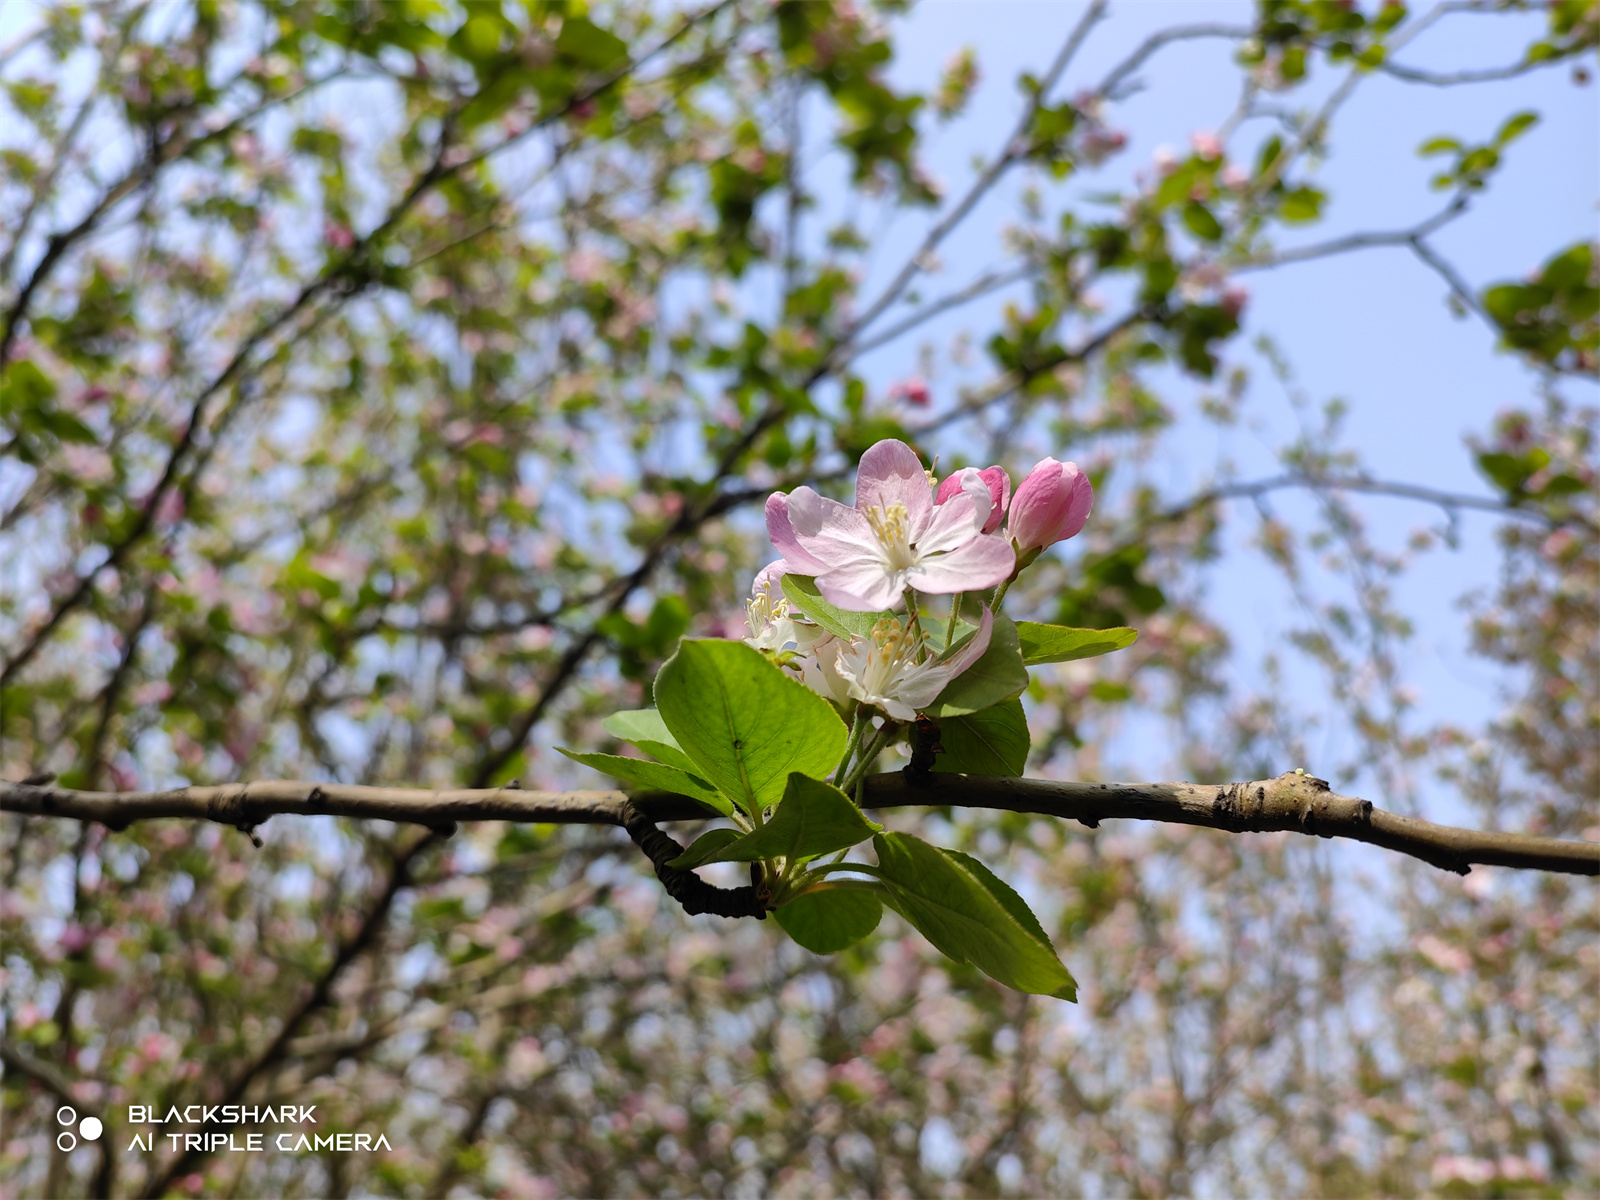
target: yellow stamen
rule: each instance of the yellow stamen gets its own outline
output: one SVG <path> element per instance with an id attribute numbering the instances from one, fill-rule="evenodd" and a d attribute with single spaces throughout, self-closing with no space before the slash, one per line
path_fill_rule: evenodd
<path id="1" fill-rule="evenodd" d="M 864 511 L 865 518 L 884 551 L 885 557 L 892 569 L 899 570 L 907 569 L 915 564 L 915 557 L 912 553 L 908 539 L 909 527 L 909 512 L 902 503 L 897 502 L 884 506 L 869 506 Z"/>

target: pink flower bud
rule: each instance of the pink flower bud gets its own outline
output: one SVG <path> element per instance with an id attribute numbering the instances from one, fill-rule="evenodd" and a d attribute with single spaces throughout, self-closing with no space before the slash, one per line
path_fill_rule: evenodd
<path id="1" fill-rule="evenodd" d="M 1201 158 L 1208 161 L 1215 161 L 1221 158 L 1223 154 L 1223 144 L 1217 135 L 1209 131 L 1197 131 L 1192 135 L 1191 144 L 1196 154 Z"/>
<path id="2" fill-rule="evenodd" d="M 956 472 L 942 480 L 936 493 L 935 504 L 944 504 L 950 497 L 960 494 L 968 485 L 969 474 L 977 478 L 987 489 L 989 497 L 989 512 L 980 532 L 986 534 L 993 533 L 999 526 L 1006 512 L 1011 497 L 1011 483 L 1008 475 L 1002 467 L 997 465 L 974 471 L 971 467 Z"/>
<path id="3" fill-rule="evenodd" d="M 891 386 L 888 393 L 890 398 L 902 400 L 916 407 L 926 407 L 930 401 L 930 393 L 927 383 L 920 378 L 913 377 Z"/>
<path id="4" fill-rule="evenodd" d="M 1092 485 L 1075 463 L 1046 458 L 1035 467 L 1018 487 L 1011 503 L 1006 533 L 1020 552 L 1048 546 L 1076 535 L 1084 526 L 1093 504 Z"/>

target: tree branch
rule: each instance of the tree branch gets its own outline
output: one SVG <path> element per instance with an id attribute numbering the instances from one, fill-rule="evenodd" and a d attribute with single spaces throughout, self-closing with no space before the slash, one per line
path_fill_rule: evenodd
<path id="1" fill-rule="evenodd" d="M 1288 831 L 1323 837 L 1344 837 L 1384 847 L 1461 874 L 1477 864 L 1600 876 L 1600 843 L 1454 828 L 1386 812 L 1366 800 L 1334 793 L 1325 781 L 1294 771 L 1274 779 L 1211 785 L 1188 783 L 1092 783 L 951 774 L 877 774 L 865 779 L 864 808 L 954 806 L 1034 813 L 1079 821 L 1092 827 L 1106 819 L 1134 819 L 1208 827 L 1238 833 Z M 316 814 L 410 822 L 438 829 L 469 819 L 626 827 L 658 867 L 678 851 L 657 859 L 664 846 L 644 846 L 652 822 L 709 818 L 717 814 L 692 799 L 659 792 L 628 793 L 618 790 L 524 791 L 513 788 L 432 790 L 286 781 L 263 782 L 140 793 L 91 792 L 36 785 L 0 783 L 0 811 L 101 822 L 117 830 L 139 820 L 172 817 L 209 820 L 249 831 L 277 813 Z"/>
<path id="2" fill-rule="evenodd" d="M 48 1063 L 43 1061 L 10 1039 L 0 1039 L 0 1061 L 8 1071 L 33 1080 L 64 1103 L 72 1106 L 83 1116 L 101 1117 L 100 1109 L 83 1101 L 76 1095 L 74 1082 Z"/>
<path id="3" fill-rule="evenodd" d="M 1237 274 L 1335 255 L 1361 249 L 1389 246 L 1415 246 L 1418 240 L 1434 232 L 1463 214 L 1469 205 L 1465 193 L 1457 195 L 1445 209 L 1417 225 L 1405 230 L 1357 233 L 1318 243 L 1284 250 L 1233 266 L 1229 270 Z"/>
<path id="4" fill-rule="evenodd" d="M 1180 41 L 1215 37 L 1243 41 L 1256 33 L 1254 26 L 1217 23 L 1201 23 L 1187 26 L 1175 26 L 1150 35 L 1103 79 L 1093 94 L 1104 99 L 1118 99 L 1128 94 L 1118 91 L 1124 82 L 1157 51 L 1166 45 Z M 1133 90 L 1138 90 L 1136 83 Z"/>
<path id="5" fill-rule="evenodd" d="M 1452 72 L 1434 72 L 1405 66 L 1385 60 L 1378 64 L 1379 71 L 1405 81 L 1439 87 L 1445 87 L 1510 79 L 1563 61 L 1563 57 L 1558 56 L 1534 61 L 1525 59 L 1509 66 Z"/>
<path id="6" fill-rule="evenodd" d="M 1558 518 L 1532 507 L 1514 505 L 1496 497 L 1449 492 L 1418 485 L 1376 479 L 1363 475 L 1322 476 L 1293 472 L 1256 480 L 1217 485 L 1160 514 L 1155 520 L 1166 522 L 1179 520 L 1200 508 L 1223 500 L 1258 497 L 1273 491 L 1296 488 L 1318 491 L 1344 491 L 1409 499 L 1437 506 L 1453 519 L 1462 508 L 1554 527 L 1574 523 L 1589 524 L 1581 515 Z"/>

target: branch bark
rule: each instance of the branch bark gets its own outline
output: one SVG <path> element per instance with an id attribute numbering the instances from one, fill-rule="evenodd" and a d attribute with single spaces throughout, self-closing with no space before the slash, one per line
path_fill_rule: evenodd
<path id="1" fill-rule="evenodd" d="M 997 809 L 1066 818 L 1093 827 L 1108 819 L 1133 819 L 1206 827 L 1237 833 L 1289 831 L 1328 838 L 1342 837 L 1373 844 L 1463 875 L 1475 864 L 1600 876 L 1600 843 L 1449 827 L 1381 810 L 1367 800 L 1335 793 L 1327 782 L 1297 771 L 1273 779 L 1210 785 L 1191 783 L 1097 783 L 896 771 L 866 778 L 863 806 L 870 809 L 929 806 Z M 610 825 L 626 828 L 662 873 L 667 860 L 666 845 L 646 846 L 653 822 L 710 818 L 717 814 L 692 799 L 659 792 L 630 793 L 618 790 L 525 791 L 514 788 L 433 790 L 287 781 L 263 782 L 140 793 L 87 792 L 42 785 L 0 783 L 0 811 L 101 822 L 117 830 L 142 819 L 173 818 L 210 820 L 249 832 L 277 813 L 315 814 L 411 822 L 442 831 L 455 822 L 477 820 Z M 739 907 L 744 901 L 716 901 Z"/>

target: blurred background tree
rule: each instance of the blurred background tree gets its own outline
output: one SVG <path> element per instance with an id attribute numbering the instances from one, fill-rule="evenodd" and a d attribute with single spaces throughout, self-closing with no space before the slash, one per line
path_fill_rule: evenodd
<path id="1" fill-rule="evenodd" d="M 1017 606 L 1065 623 L 1140 627 L 1132 651 L 1044 670 L 1027 695 L 1035 776 L 1248 779 L 1303 765 L 1395 807 L 1484 826 L 1600 839 L 1595 467 L 1596 263 L 1583 231 L 1548 227 L 1522 278 L 1470 281 L 1438 247 L 1505 182 L 1550 98 L 1592 134 L 1595 3 L 1333 3 L 1015 7 L 794 3 L 263 3 L 8 6 L 0 29 L 0 777 L 115 790 L 276 777 L 425 785 L 598 785 L 552 744 L 612 749 L 599 720 L 647 701 L 647 682 L 683 633 L 737 635 L 750 574 L 769 557 L 758 510 L 773 488 L 839 485 L 868 444 L 900 436 L 949 467 L 1073 457 L 1093 471 L 1100 500 L 1088 530 L 1031 573 Z M 1083 985 L 1081 1006 L 1019 996 L 944 961 L 892 917 L 863 946 L 822 960 L 758 924 L 683 917 L 615 831 L 481 824 L 445 840 L 381 824 L 276 817 L 262 837 L 162 821 L 125 830 L 4 816 L 1 1169 L 7 1195 L 1574 1194 L 1600 1189 L 1600 948 L 1592 883 L 1478 870 L 1463 880 L 1353 846 L 1121 824 L 1092 831 L 1019 815 L 893 815 L 1007 865 Z M 1404 435 L 1405 476 L 1376 475 L 1346 425 L 1370 407 L 1312 400 L 1271 338 L 1274 318 L 1320 322 L 1420 275 L 1459 315 L 1480 363 L 1510 355 L 1519 389 L 1462 447 L 1453 428 Z M 1379 138 L 1338 138 L 1347 103 L 1378 87 L 1398 126 L 1416 97 L 1488 87 L 1496 120 L 1422 145 L 1438 196 L 1389 185 L 1370 228 L 1340 218 L 1325 182 L 1330 153 L 1386 172 Z M 316 1103 L 319 1131 L 384 1133 L 386 1151 L 235 1153 L 129 1148 L 128 1104 Z M 1403 588 L 1465 536 L 1477 710 L 1420 705 L 1409 676 L 1420 642 Z M 1232 90 L 1164 101 L 1190 142 L 1130 161 L 1142 90 L 1190 55 L 1233 77 Z M 967 26 L 1004 20 L 1030 36 L 1031 70 L 984 108 Z M 1361 263 L 1362 287 L 1273 306 L 1269 280 L 1330 259 Z M 1489 22 L 1498 62 L 1440 62 L 1426 48 L 1461 22 Z M 1419 347 L 1409 314 L 1389 338 L 1339 343 L 1334 356 L 1405 362 Z M 63 1100 L 107 1122 L 101 1141 L 54 1149 Z M 937 180 L 928 155 L 955 131 L 978 151 Z M 1249 602 L 1265 595 L 1291 626 L 1262 643 Z M 1269 444 L 1270 473 L 1242 473 L 1238 438 Z M 903 39 L 943 46 L 927 70 L 895 54 Z M 1411 429 L 1402 408 L 1377 400 L 1377 429 Z M 1455 457 L 1479 482 L 1440 488 Z"/>

